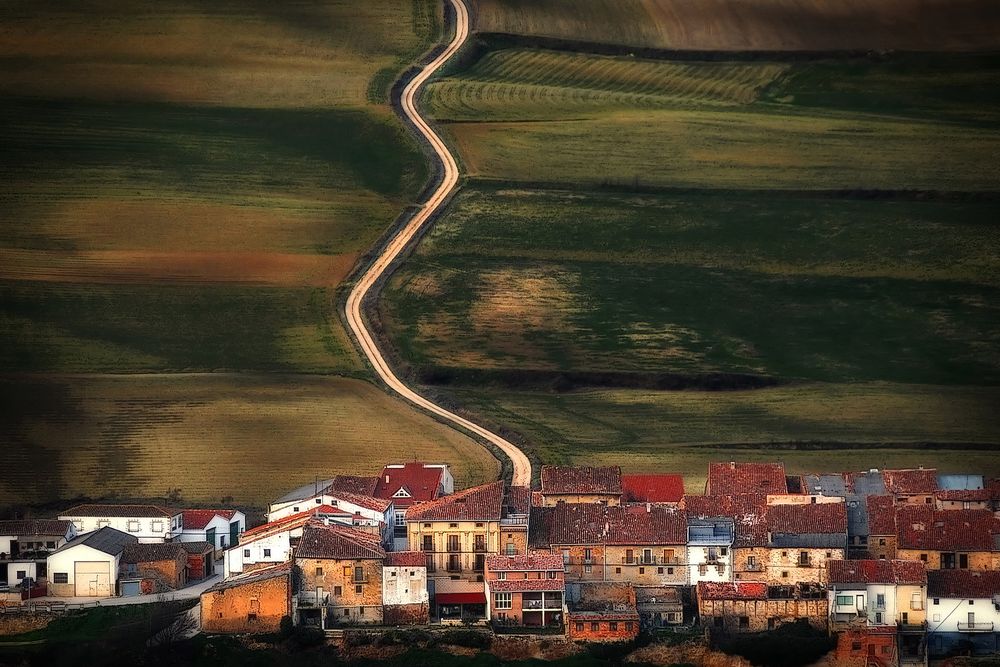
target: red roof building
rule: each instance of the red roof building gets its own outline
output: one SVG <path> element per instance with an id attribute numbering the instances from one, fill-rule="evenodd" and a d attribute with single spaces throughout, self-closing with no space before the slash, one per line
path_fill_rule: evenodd
<path id="1" fill-rule="evenodd" d="M 927 583 L 927 573 L 923 563 L 918 561 L 890 560 L 837 560 L 828 562 L 828 576 L 831 584 L 892 584 L 919 585 Z"/>
<path id="2" fill-rule="evenodd" d="M 937 469 L 931 469 L 917 468 L 919 469 L 882 470 L 882 475 L 887 493 L 897 496 L 932 495 L 938 490 Z"/>
<path id="3" fill-rule="evenodd" d="M 385 565 L 389 567 L 426 567 L 427 563 L 426 553 L 415 551 L 396 551 L 394 552 L 387 552 L 386 556 Z"/>
<path id="4" fill-rule="evenodd" d="M 182 514 L 184 529 L 204 529 L 217 515 L 229 522 L 236 514 L 236 510 L 227 510 L 221 509 L 217 510 L 199 509 L 194 510 L 184 510 Z"/>
<path id="5" fill-rule="evenodd" d="M 621 476 L 622 496 L 624 502 L 631 503 L 678 503 L 684 495 L 683 476 L 675 474 L 634 474 Z"/>
<path id="6" fill-rule="evenodd" d="M 581 545 L 600 544 L 623 545 L 685 545 L 687 541 L 687 524 L 685 512 L 676 509 L 662 506 L 636 506 L 626 507 L 581 503 L 562 503 L 550 508 L 537 508 L 533 515 L 533 524 L 538 518 L 538 526 L 532 526 L 532 545 L 541 548 L 548 548 L 555 545 Z"/>
<path id="7" fill-rule="evenodd" d="M 727 463 L 710 463 L 706 489 L 706 496 L 721 496 L 737 494 L 788 494 L 784 467 L 782 463 L 729 462 Z"/>
<path id="8" fill-rule="evenodd" d="M 728 517 L 734 519 L 734 547 L 752 547 L 767 546 L 769 542 L 767 517 L 769 508 L 766 495 L 760 494 L 736 494 L 728 496 L 705 496 L 685 495 L 680 505 L 689 517 L 706 519 L 721 517 Z"/>
<path id="9" fill-rule="evenodd" d="M 847 524 L 846 504 L 841 501 L 831 503 L 801 504 L 782 504 L 770 505 L 767 510 L 767 523 L 771 534 L 828 534 L 843 535 L 846 548 Z"/>
<path id="10" fill-rule="evenodd" d="M 1000 520 L 989 510 L 954 510 L 938 511 L 928 506 L 904 506 L 896 507 L 896 523 L 898 534 L 898 549 L 938 551 L 961 551 L 984 552 L 1000 551 Z"/>
<path id="11" fill-rule="evenodd" d="M 1000 595 L 1000 571 L 979 571 L 953 569 L 949 570 L 932 570 L 927 573 L 928 583 L 928 597 L 970 599 L 991 599 Z"/>
<path id="12" fill-rule="evenodd" d="M 562 466 L 551 466 L 542 466 L 540 475 L 541 485 L 541 494 L 545 505 L 550 506 L 560 502 L 602 502 L 610 504 L 617 504 L 621 502 L 622 492 L 622 477 L 620 467 Z"/>
<path id="13" fill-rule="evenodd" d="M 387 556 L 378 537 L 349 527 L 312 521 L 305 526 L 295 554 L 296 558 L 343 560 L 382 560 Z"/>
<path id="14" fill-rule="evenodd" d="M 697 595 L 699 600 L 766 600 L 768 595 L 767 584 L 762 582 L 708 582 L 702 581 L 697 584 Z"/>
<path id="15" fill-rule="evenodd" d="M 450 474 L 446 465 L 417 462 L 408 462 L 403 464 L 391 464 L 384 467 L 381 475 L 377 478 L 371 495 L 383 499 L 392 500 L 396 507 L 405 509 L 415 503 L 434 500 L 451 492 L 450 481 Z"/>
<path id="16" fill-rule="evenodd" d="M 895 507 L 893 496 L 885 495 L 871 495 L 864 499 L 866 503 L 870 536 L 896 536 Z"/>
<path id="17" fill-rule="evenodd" d="M 462 490 L 451 495 L 442 497 L 435 500 L 413 504 L 407 509 L 405 517 L 407 522 L 420 521 L 500 521 L 503 512 L 504 492 L 503 482 L 499 481 Z"/>

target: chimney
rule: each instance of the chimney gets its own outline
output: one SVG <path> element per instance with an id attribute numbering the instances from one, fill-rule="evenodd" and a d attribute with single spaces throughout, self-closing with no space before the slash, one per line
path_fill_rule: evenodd
<path id="1" fill-rule="evenodd" d="M 735 463 L 734 461 L 730 461 L 729 463 L 730 467 L 731 470 L 735 470 Z"/>
<path id="2" fill-rule="evenodd" d="M 385 483 L 388 484 L 390 480 L 390 478 L 388 474 L 385 477 Z"/>
<path id="3" fill-rule="evenodd" d="M 647 502 L 646 505 L 646 509 L 647 513 L 650 513 L 651 511 L 651 503 Z"/>

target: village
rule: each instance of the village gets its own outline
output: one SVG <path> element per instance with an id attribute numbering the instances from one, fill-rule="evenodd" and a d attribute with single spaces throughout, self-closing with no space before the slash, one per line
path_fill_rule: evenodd
<path id="1" fill-rule="evenodd" d="M 618 467 L 542 466 L 538 490 L 496 482 L 456 491 L 448 464 L 410 462 L 386 465 L 378 477 L 338 476 L 304 485 L 271 502 L 263 524 L 248 527 L 246 514 L 236 509 L 172 509 L 157 505 L 86 504 L 66 509 L 55 517 L 0 521 L 0 610 L 9 615 L 30 605 L 119 604 L 158 599 L 200 598 L 200 630 L 207 634 L 264 634 L 290 623 L 334 633 L 345 628 L 447 625 L 482 626 L 501 636 L 542 634 L 578 642 L 626 642 L 644 634 L 698 628 L 707 637 L 767 632 L 794 622 L 836 635 L 836 664 L 926 665 L 929 659 L 956 653 L 988 655 L 1000 652 L 1000 480 L 917 469 L 790 475 L 780 463 L 711 463 L 703 495 L 687 492 L 679 474 L 623 474 Z"/>

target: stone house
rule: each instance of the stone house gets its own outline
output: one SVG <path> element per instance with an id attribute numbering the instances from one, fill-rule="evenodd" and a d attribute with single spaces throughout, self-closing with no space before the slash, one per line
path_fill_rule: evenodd
<path id="1" fill-rule="evenodd" d="M 620 505 L 622 500 L 622 477 L 620 467 L 562 466 L 547 465 L 541 467 L 540 480 L 540 493 L 543 506 L 552 507 L 559 503 L 592 503 L 610 505 Z"/>
<path id="2" fill-rule="evenodd" d="M 886 493 L 894 497 L 896 504 L 927 506 L 933 506 L 934 496 L 938 490 L 938 478 L 936 469 L 916 468 L 918 469 L 884 469 L 882 473 Z"/>
<path id="3" fill-rule="evenodd" d="M 618 642 L 631 640 L 638 636 L 642 624 L 637 610 L 635 590 L 631 584 L 603 582 L 567 584 L 567 600 L 566 635 L 570 640 L 593 642 Z"/>
<path id="4" fill-rule="evenodd" d="M 684 594 L 688 589 L 684 587 L 669 586 L 663 587 L 637 586 L 635 590 L 636 598 L 636 609 L 639 614 L 642 628 L 650 631 L 684 624 Z"/>
<path id="5" fill-rule="evenodd" d="M 897 506 L 896 523 L 898 538 L 897 559 L 922 561 L 929 570 L 946 569 L 1000 570 L 1000 520 L 989 510 L 935 510 L 932 506 Z"/>
<path id="6" fill-rule="evenodd" d="M 544 627 L 562 626 L 565 589 L 565 584 L 562 558 L 556 555 L 540 553 L 514 556 L 496 555 L 487 558 L 486 567 L 487 616 L 494 624 L 537 628 Z"/>
<path id="7" fill-rule="evenodd" d="M 281 619 L 292 615 L 291 563 L 283 563 L 278 565 L 247 572 L 225 580 L 206 590 L 201 596 L 201 613 L 202 631 L 207 634 L 235 633 L 240 634 L 256 634 L 277 632 L 280 628 Z"/>
<path id="8" fill-rule="evenodd" d="M 770 631 L 783 624 L 805 619 L 815 628 L 826 629 L 829 603 L 820 588 L 813 595 L 793 594 L 786 587 L 769 587 L 763 582 L 740 582 L 728 583 L 700 582 L 696 588 L 696 594 L 700 621 L 703 626 L 729 633 Z"/>
<path id="9" fill-rule="evenodd" d="M 154 544 L 134 543 L 125 545 L 120 561 L 119 570 L 123 595 L 154 594 L 183 588 L 188 582 L 188 552 L 180 542 Z"/>
<path id="10" fill-rule="evenodd" d="M 705 492 L 705 496 L 725 496 L 737 494 L 788 494 L 788 489 L 784 467 L 782 463 L 727 462 L 714 462 L 709 464 L 709 469 Z"/>
<path id="11" fill-rule="evenodd" d="M 767 582 L 772 585 L 784 586 L 802 583 L 826 583 L 828 563 L 834 560 L 843 560 L 846 556 L 848 539 L 846 504 L 839 498 L 834 502 L 820 502 L 804 504 L 769 504 L 766 511 L 769 555 L 767 563 Z"/>
<path id="12" fill-rule="evenodd" d="M 865 498 L 868 517 L 869 533 L 865 555 L 863 559 L 892 560 L 897 559 L 897 539 L 895 502 L 892 496 L 884 495 L 872 495 Z"/>

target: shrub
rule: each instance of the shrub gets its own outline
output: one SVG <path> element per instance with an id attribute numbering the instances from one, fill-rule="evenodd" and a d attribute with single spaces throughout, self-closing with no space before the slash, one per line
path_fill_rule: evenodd
<path id="1" fill-rule="evenodd" d="M 492 639 L 490 635 L 486 633 L 474 630 L 451 630 L 441 634 L 437 638 L 437 643 L 459 646 L 484 650 L 490 647 L 492 643 Z"/>
<path id="2" fill-rule="evenodd" d="M 293 631 L 292 642 L 299 648 L 308 648 L 318 646 L 324 643 L 326 639 L 325 634 L 321 629 L 315 627 L 303 626 L 299 626 Z"/>

